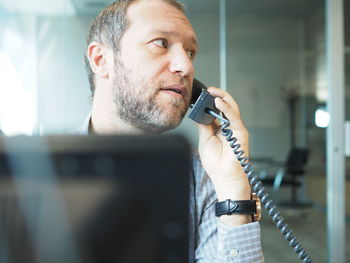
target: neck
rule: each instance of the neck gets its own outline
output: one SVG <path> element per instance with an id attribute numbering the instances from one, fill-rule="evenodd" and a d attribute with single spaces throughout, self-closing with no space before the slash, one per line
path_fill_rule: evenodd
<path id="1" fill-rule="evenodd" d="M 117 113 L 113 100 L 113 96 L 110 95 L 104 96 L 101 94 L 96 93 L 93 99 L 92 112 L 90 126 L 88 131 L 92 134 L 106 135 L 129 134 L 142 134 L 146 133 L 146 132 L 127 123 L 120 118 Z"/>
<path id="2" fill-rule="evenodd" d="M 89 130 L 90 134 L 107 135 L 121 135 L 126 134 L 130 135 L 135 134 L 145 134 L 146 132 L 138 128 L 136 128 L 131 125 L 127 124 L 118 117 L 116 113 L 107 112 L 93 107 L 92 112 L 90 125 Z"/>

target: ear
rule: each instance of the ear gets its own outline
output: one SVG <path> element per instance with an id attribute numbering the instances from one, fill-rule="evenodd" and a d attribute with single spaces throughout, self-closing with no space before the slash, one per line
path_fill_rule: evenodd
<path id="1" fill-rule="evenodd" d="M 89 44 L 87 51 L 87 57 L 89 61 L 92 71 L 98 76 L 102 78 L 108 78 L 109 76 L 109 70 L 111 67 L 111 65 L 109 65 L 113 60 L 110 59 L 111 54 L 112 55 L 110 50 L 104 45 L 100 43 L 96 42 L 93 42 Z"/>

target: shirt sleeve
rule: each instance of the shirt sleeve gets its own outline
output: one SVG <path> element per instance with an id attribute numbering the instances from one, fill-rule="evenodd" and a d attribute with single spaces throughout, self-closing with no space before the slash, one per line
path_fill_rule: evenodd
<path id="1" fill-rule="evenodd" d="M 238 226 L 230 226 L 223 223 L 215 215 L 215 204 L 217 199 L 214 187 L 210 179 L 204 170 L 200 163 L 199 158 L 194 158 L 194 178 L 195 220 L 194 263 L 263 263 L 264 259 L 260 239 L 260 226 L 258 222 L 250 223 Z"/>
<path id="2" fill-rule="evenodd" d="M 258 222 L 251 223 L 233 227 L 225 224 L 219 221 L 217 217 L 213 218 L 214 213 L 213 208 L 214 204 L 203 213 L 201 222 L 197 227 L 197 241 L 195 255 L 195 263 L 213 262 L 220 263 L 263 263 L 264 259 L 261 247 L 260 236 L 260 226 Z"/>
<path id="3" fill-rule="evenodd" d="M 260 237 L 260 226 L 258 222 L 250 223 L 235 227 L 228 226 L 221 222 L 218 222 L 217 254 L 218 262 L 246 262 L 244 263 L 253 262 L 264 262 L 264 260 L 261 248 Z"/>

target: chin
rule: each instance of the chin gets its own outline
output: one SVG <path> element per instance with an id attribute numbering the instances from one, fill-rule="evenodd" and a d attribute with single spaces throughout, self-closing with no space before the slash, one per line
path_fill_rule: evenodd
<path id="1" fill-rule="evenodd" d="M 177 103 L 175 104 L 170 103 L 161 106 L 158 108 L 158 112 L 157 117 L 153 118 L 153 121 L 149 122 L 150 126 L 153 126 L 152 129 L 154 131 L 162 132 L 173 129 L 179 126 L 187 112 L 188 106 L 183 103 Z"/>
<path id="2" fill-rule="evenodd" d="M 160 122 L 157 128 L 156 127 L 157 132 L 161 133 L 164 132 L 177 128 L 181 123 L 183 119 L 183 116 L 173 116 L 164 121 L 160 125 Z"/>

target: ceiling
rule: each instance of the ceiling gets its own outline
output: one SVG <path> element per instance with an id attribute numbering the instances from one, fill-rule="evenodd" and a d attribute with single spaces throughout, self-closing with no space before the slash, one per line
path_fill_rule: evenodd
<path id="1" fill-rule="evenodd" d="M 107 5 L 113 2 L 113 0 L 33 0 L 29 1 L 19 0 L 0 0 L 0 9 L 6 10 L 7 12 L 24 13 L 31 13 L 53 15 L 70 15 L 74 14 L 83 15 L 95 15 Z M 227 13 L 236 15 L 251 16 L 303 16 L 314 9 L 324 5 L 324 0 L 226 0 Z M 219 9 L 220 0 L 179 0 L 184 3 L 189 14 L 218 13 Z"/>
<path id="2" fill-rule="evenodd" d="M 99 13 L 102 9 L 113 2 L 115 1 L 111 0 L 71 0 L 76 9 L 78 14 L 85 15 L 95 14 Z"/>
<path id="3" fill-rule="evenodd" d="M 77 14 L 73 4 L 71 0 L 58 0 L 60 1 L 54 0 L 0 0 L 0 15 L 3 14 L 21 13 L 22 14 L 32 14 L 55 15 L 64 14 L 68 15 Z"/>
<path id="4" fill-rule="evenodd" d="M 251 15 L 258 16 L 256 15 L 269 16 L 302 16 L 313 10 L 315 8 L 322 6 L 325 2 L 322 0 L 226 0 L 226 6 L 228 14 L 232 12 L 237 15 Z M 185 6 L 188 13 L 192 14 L 215 13 L 219 12 L 220 0 L 180 0 Z M 112 3 L 114 0 L 71 0 L 76 8 L 78 14 L 96 14 L 108 4 Z"/>
<path id="5" fill-rule="evenodd" d="M 324 7 L 324 0 L 232 0 L 234 1 L 229 0 L 227 1 L 228 9 L 236 15 L 248 15 L 255 16 L 278 17 L 304 17 L 316 10 Z"/>

